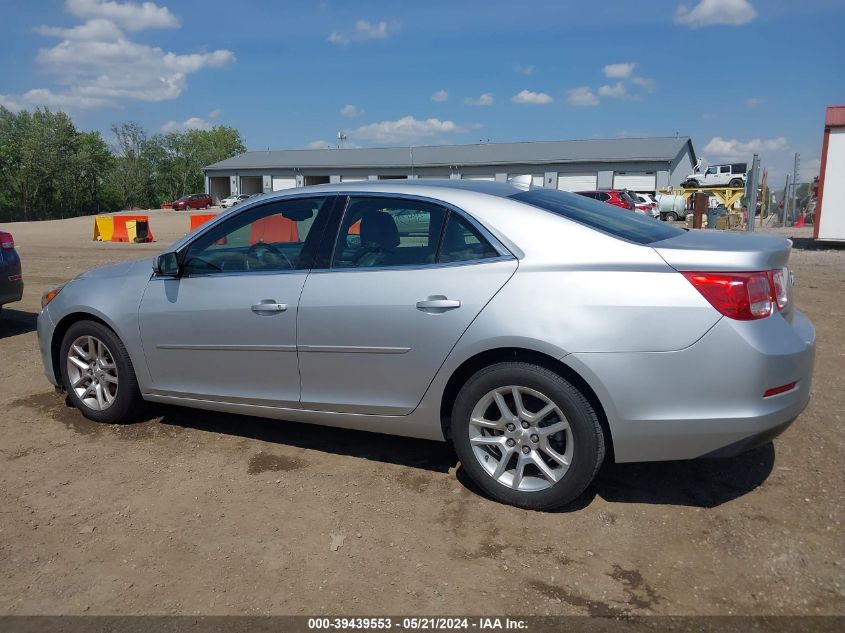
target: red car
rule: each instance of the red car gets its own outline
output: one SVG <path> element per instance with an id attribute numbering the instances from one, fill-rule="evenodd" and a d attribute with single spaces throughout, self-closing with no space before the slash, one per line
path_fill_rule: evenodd
<path id="1" fill-rule="evenodd" d="M 202 209 L 206 209 L 212 206 L 213 202 L 211 196 L 207 194 L 191 194 L 182 197 L 172 202 L 172 209 L 175 210 Z"/>
<path id="2" fill-rule="evenodd" d="M 602 201 L 627 210 L 636 211 L 636 202 L 633 196 L 626 190 L 621 190 L 607 189 L 605 190 L 583 191 L 574 192 L 580 195 Z"/>

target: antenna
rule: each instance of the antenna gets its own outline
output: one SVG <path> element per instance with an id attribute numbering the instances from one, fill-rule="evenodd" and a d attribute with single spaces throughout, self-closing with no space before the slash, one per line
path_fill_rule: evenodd
<path id="1" fill-rule="evenodd" d="M 348 137 L 347 136 L 343 131 L 338 131 L 336 137 L 337 135 L 338 143 L 338 148 L 342 148 L 344 145 Z"/>

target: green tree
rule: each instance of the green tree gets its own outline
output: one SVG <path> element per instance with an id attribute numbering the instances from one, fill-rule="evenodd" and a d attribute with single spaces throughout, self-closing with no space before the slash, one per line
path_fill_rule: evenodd
<path id="1" fill-rule="evenodd" d="M 186 194 L 204 191 L 204 179 L 203 168 L 210 164 L 236 155 L 246 150 L 238 130 L 229 127 L 219 126 L 208 130 L 189 130 L 154 136 L 149 141 L 148 155 L 151 161 L 155 195 L 159 202 L 168 202 Z"/>

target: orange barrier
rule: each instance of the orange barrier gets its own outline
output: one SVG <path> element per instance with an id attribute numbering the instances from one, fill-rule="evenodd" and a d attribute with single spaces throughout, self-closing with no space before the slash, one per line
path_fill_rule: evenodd
<path id="1" fill-rule="evenodd" d="M 216 217 L 217 214 L 191 214 L 190 219 L 190 231 L 194 230 L 206 222 Z"/>
<path id="2" fill-rule="evenodd" d="M 299 242 L 298 229 L 295 222 L 278 214 L 259 219 L 252 223 L 250 231 L 250 236 L 249 241 L 250 245 L 261 242 L 266 243 L 280 243 Z"/>
<path id="3" fill-rule="evenodd" d="M 148 216 L 144 215 L 113 215 L 114 228 L 111 241 L 116 242 L 127 242 L 134 241 L 134 234 L 131 239 L 128 231 L 127 222 L 142 222 L 146 223 L 147 229 L 147 235 L 140 241 L 153 242 L 154 238 L 149 222 Z"/>

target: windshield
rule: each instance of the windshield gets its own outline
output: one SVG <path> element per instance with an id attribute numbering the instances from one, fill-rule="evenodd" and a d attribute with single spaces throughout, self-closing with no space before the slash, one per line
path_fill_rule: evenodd
<path id="1" fill-rule="evenodd" d="M 682 230 L 645 216 L 626 211 L 618 207 L 577 195 L 550 189 L 536 189 L 512 194 L 510 198 L 548 211 L 619 238 L 644 245 L 683 234 Z"/>

